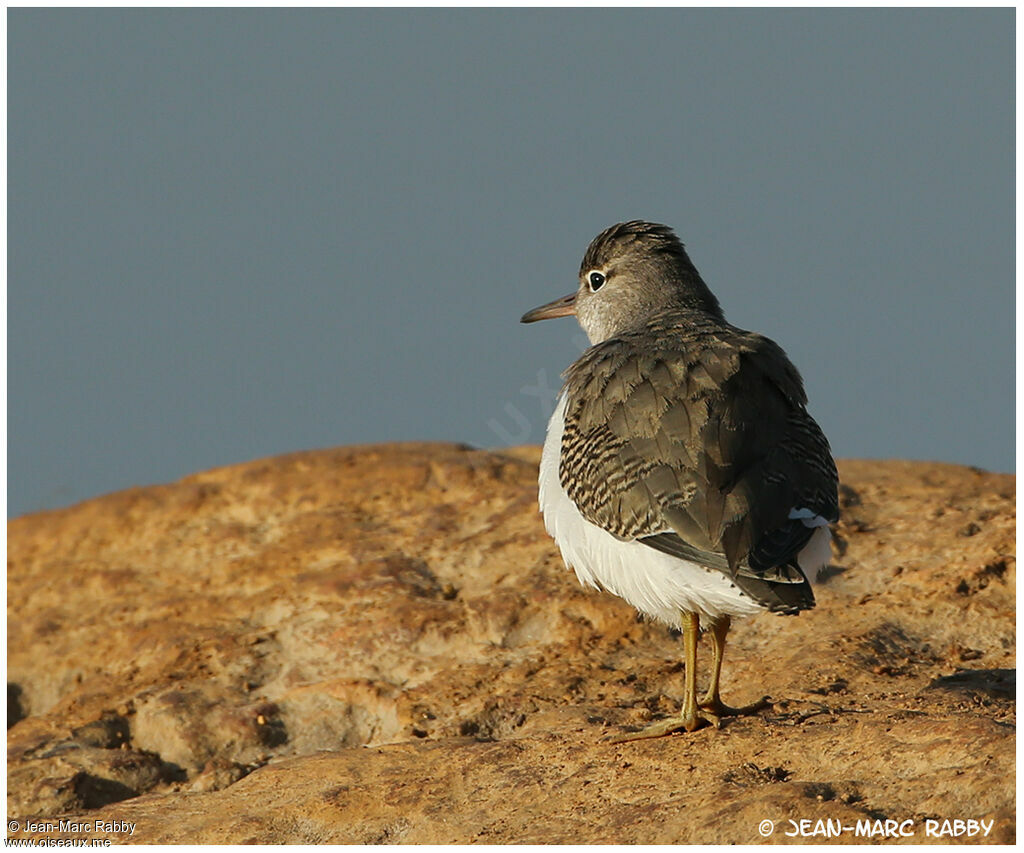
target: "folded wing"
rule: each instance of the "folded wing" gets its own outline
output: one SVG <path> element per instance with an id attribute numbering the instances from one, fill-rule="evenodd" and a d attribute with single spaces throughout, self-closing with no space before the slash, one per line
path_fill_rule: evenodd
<path id="1" fill-rule="evenodd" d="M 793 611 L 813 606 L 813 594 L 796 558 L 820 524 L 838 519 L 837 474 L 826 438 L 805 409 L 806 399 L 799 374 L 778 346 L 765 337 L 738 329 L 702 323 L 699 316 L 663 316 L 635 337 L 625 335 L 592 348 L 566 372 L 567 397 L 560 480 L 584 517 L 622 539 L 636 540 L 663 552 L 724 572 L 742 589 L 773 610 Z"/>

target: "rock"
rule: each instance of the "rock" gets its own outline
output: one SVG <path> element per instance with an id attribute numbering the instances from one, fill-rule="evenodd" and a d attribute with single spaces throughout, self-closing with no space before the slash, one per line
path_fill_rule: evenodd
<path id="1" fill-rule="evenodd" d="M 21 760 L 8 762 L 8 810 L 15 815 L 30 815 L 73 814 L 137 796 L 175 778 L 175 774 L 156 754 L 133 750 L 113 750 L 78 744 L 72 740 L 57 743 L 28 756 L 20 755 Z"/>
<path id="2" fill-rule="evenodd" d="M 771 693 L 772 709 L 692 734 L 612 746 L 606 738 L 678 708 L 682 687 L 679 638 L 610 595 L 581 589 L 545 533 L 536 507 L 536 447 L 493 453 L 445 444 L 402 444 L 307 452 L 204 472 L 167 486 L 134 489 L 11 521 L 8 530 L 8 809 L 26 837 L 95 837 L 160 843 L 757 843 L 766 819 L 782 841 L 801 818 L 819 842 L 831 819 L 849 827 L 840 840 L 859 841 L 876 823 L 913 821 L 911 842 L 927 842 L 926 821 L 992 821 L 969 840 L 1014 842 L 1015 478 L 941 463 L 841 462 L 843 512 L 834 564 L 817 590 L 818 608 L 794 618 L 767 614 L 735 623 L 723 675 L 724 698 L 738 705 Z M 73 822 L 58 833 L 44 823 L 60 815 Z"/>

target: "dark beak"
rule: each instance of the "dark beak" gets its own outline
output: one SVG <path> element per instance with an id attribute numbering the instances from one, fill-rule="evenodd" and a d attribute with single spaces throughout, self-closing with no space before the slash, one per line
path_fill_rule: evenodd
<path id="1" fill-rule="evenodd" d="M 574 315 L 577 292 L 568 295 L 533 309 L 522 316 L 521 323 L 530 323 L 542 320 Z"/>

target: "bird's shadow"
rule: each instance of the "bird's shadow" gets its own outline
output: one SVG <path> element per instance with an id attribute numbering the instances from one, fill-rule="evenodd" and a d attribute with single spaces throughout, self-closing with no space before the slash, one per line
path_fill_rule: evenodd
<path id="1" fill-rule="evenodd" d="M 994 698 L 1016 698 L 1016 670 L 1011 668 L 994 668 L 992 669 L 969 669 L 959 670 L 953 674 L 936 678 L 929 684 L 927 689 L 941 689 L 978 694 L 984 694 Z"/>

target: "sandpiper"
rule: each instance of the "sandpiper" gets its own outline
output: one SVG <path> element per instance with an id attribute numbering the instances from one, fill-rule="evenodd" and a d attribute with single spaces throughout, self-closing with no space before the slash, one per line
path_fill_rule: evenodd
<path id="1" fill-rule="evenodd" d="M 583 256 L 577 291 L 526 313 L 521 322 L 575 315 L 593 345 L 565 371 L 565 382 L 548 427 L 540 468 L 539 501 L 547 530 L 582 584 L 604 589 L 625 599 L 643 613 L 682 631 L 686 671 L 681 713 L 619 740 L 653 737 L 721 722 L 720 717 L 752 712 L 768 705 L 767 698 L 744 708 L 727 707 L 720 699 L 719 682 L 725 642 L 732 618 L 768 611 L 791 614 L 815 606 L 810 582 L 831 558 L 829 523 L 838 520 L 837 472 L 826 437 L 807 411 L 802 379 L 781 348 L 768 338 L 730 325 L 672 229 L 661 224 L 633 221 L 613 225 L 595 238 Z M 696 699 L 697 646 L 701 629 L 709 631 L 713 646 L 712 680 L 701 702 Z"/>

